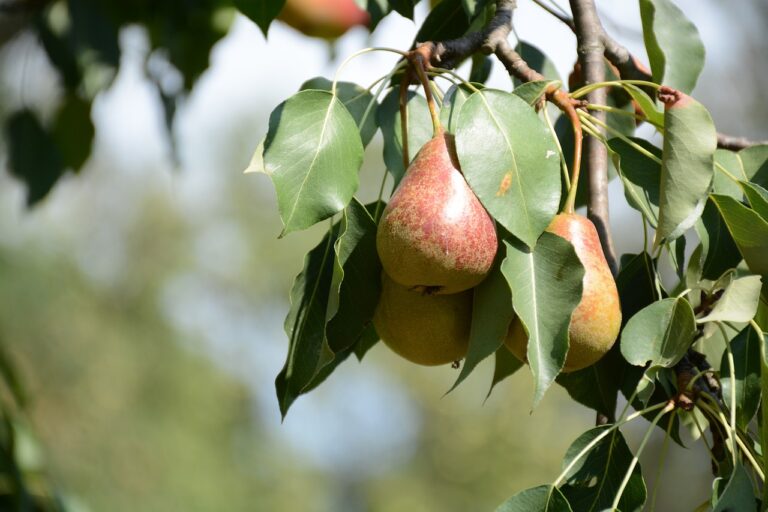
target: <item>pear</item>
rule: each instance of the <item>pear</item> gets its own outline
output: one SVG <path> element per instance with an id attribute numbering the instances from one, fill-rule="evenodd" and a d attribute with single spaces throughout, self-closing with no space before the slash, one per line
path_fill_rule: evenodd
<path id="1" fill-rule="evenodd" d="M 387 346 L 400 356 L 416 364 L 431 366 L 451 363 L 464 357 L 468 348 L 472 309 L 473 292 L 470 290 L 452 295 L 428 295 L 413 291 L 394 282 L 386 273 L 382 273 L 382 291 L 379 303 L 374 313 L 373 322 L 378 334 Z"/>
<path id="2" fill-rule="evenodd" d="M 403 179 L 384 210 L 377 232 L 377 249 L 384 268 L 393 280 L 410 289 L 427 293 L 450 294 L 466 290 L 479 284 L 489 272 L 497 250 L 497 238 L 494 223 L 466 182 L 460 171 L 452 136 L 438 131 L 437 135 L 424 145 L 409 166 Z"/>
<path id="3" fill-rule="evenodd" d="M 570 241 L 584 268 L 582 299 L 573 312 L 569 326 L 570 345 L 562 372 L 570 372 L 582 369 L 595 363 L 611 348 L 619 333 L 622 319 L 617 288 L 603 252 L 597 232 L 591 221 L 581 215 L 561 213 L 557 215 L 546 230 Z M 525 362 L 526 358 L 528 337 L 520 321 L 516 319 L 513 323 L 506 345 L 515 356 Z"/>

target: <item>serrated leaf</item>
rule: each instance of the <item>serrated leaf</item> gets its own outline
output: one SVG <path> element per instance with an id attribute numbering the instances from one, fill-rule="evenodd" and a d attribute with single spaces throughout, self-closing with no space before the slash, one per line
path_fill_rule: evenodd
<path id="1" fill-rule="evenodd" d="M 395 180 L 395 186 L 400 181 L 405 173 L 406 169 L 403 163 L 401 119 L 399 105 L 399 93 L 398 89 L 392 89 L 384 98 L 377 111 L 377 117 L 384 141 L 383 156 L 386 167 Z M 425 97 L 409 90 L 407 102 L 408 141 L 409 159 L 412 161 L 422 146 L 433 137 L 433 128 Z"/>
<path id="2" fill-rule="evenodd" d="M 500 267 L 512 290 L 513 306 L 528 335 L 527 359 L 535 379 L 533 407 L 539 402 L 560 371 L 564 364 L 568 348 L 568 330 L 572 312 L 581 300 L 584 269 L 571 244 L 563 238 L 545 231 L 532 251 L 518 242 L 505 242 L 508 255 Z"/>
<path id="3" fill-rule="evenodd" d="M 701 322 L 712 322 L 716 321 L 745 323 L 752 319 L 756 314 L 762 286 L 761 276 L 749 275 L 733 279 L 708 315 L 696 321 Z"/>
<path id="4" fill-rule="evenodd" d="M 614 165 L 618 169 L 624 188 L 625 196 L 630 206 L 642 213 L 652 227 L 656 228 L 658 224 L 658 218 L 661 174 L 661 165 L 647 156 L 639 152 L 624 140 L 618 138 L 614 138 L 609 141 L 609 146 L 613 154 Z M 632 138 L 633 141 L 661 159 L 662 151 L 651 143 L 642 139 Z"/>
<path id="5" fill-rule="evenodd" d="M 271 23 L 278 15 L 284 6 L 287 0 L 235 0 L 235 5 L 241 13 L 256 23 L 266 37 Z"/>
<path id="6" fill-rule="evenodd" d="M 697 29 L 671 0 L 639 0 L 645 46 L 649 57 L 654 82 L 672 87 L 686 93 L 691 93 L 704 66 L 705 50 Z"/>
<path id="7" fill-rule="evenodd" d="M 731 385 L 735 386 L 737 425 L 744 431 L 758 410 L 761 397 L 761 386 L 760 365 L 762 340 L 751 326 L 746 326 L 730 343 L 734 360 L 735 378 L 731 377 L 730 366 L 727 356 L 727 352 L 723 354 L 721 362 L 721 377 L 723 401 L 730 407 L 731 401 Z"/>
<path id="8" fill-rule="evenodd" d="M 472 315 L 468 349 L 461 372 L 449 392 L 456 388 L 474 369 L 482 360 L 498 351 L 503 345 L 508 333 L 510 324 L 514 316 L 511 292 L 508 284 L 501 270 L 501 263 L 504 258 L 504 252 L 503 248 L 497 252 L 496 260 L 487 277 L 474 289 Z"/>
<path id="9" fill-rule="evenodd" d="M 715 280 L 721 276 L 727 269 L 735 267 L 741 259 L 738 249 L 726 225 L 711 198 L 707 203 L 701 217 L 695 224 L 696 232 L 701 242 L 701 253 L 699 257 L 703 259 L 701 263 L 701 278 Z"/>
<path id="10" fill-rule="evenodd" d="M 491 385 L 486 396 L 486 401 L 497 384 L 513 374 L 522 367 L 524 363 L 515 357 L 505 346 L 501 346 L 495 353 L 495 360 L 494 373 L 492 379 Z"/>
<path id="11" fill-rule="evenodd" d="M 741 463 L 737 463 L 727 483 L 719 496 L 713 496 L 713 512 L 724 512 L 747 511 L 757 510 L 757 506 L 753 489 L 750 477 Z"/>
<path id="12" fill-rule="evenodd" d="M 768 223 L 754 211 L 729 196 L 714 194 L 711 196 L 726 224 L 739 250 L 751 271 L 764 277 L 768 275 Z"/>
<path id="13" fill-rule="evenodd" d="M 495 512 L 572 512 L 572 509 L 568 502 L 559 489 L 551 485 L 543 485 L 522 491 L 514 495 L 497 508 Z"/>
<path id="14" fill-rule="evenodd" d="M 90 155 L 95 130 L 91 117 L 91 103 L 74 94 L 68 94 L 59 108 L 52 129 L 52 135 L 58 148 L 62 163 L 65 167 L 77 171 L 82 167 Z"/>
<path id="15" fill-rule="evenodd" d="M 361 86 L 351 82 L 338 82 L 336 92 L 338 98 L 350 113 L 358 127 L 363 146 L 367 146 L 378 128 L 376 121 L 376 113 L 378 105 L 372 93 Z M 301 84 L 300 90 L 316 90 L 331 91 L 333 82 L 323 77 L 315 77 Z"/>
<path id="16" fill-rule="evenodd" d="M 621 353 L 631 365 L 642 366 L 649 362 L 651 367 L 656 366 L 671 367 L 681 359 L 692 342 L 696 330 L 693 310 L 686 299 L 680 297 L 663 299 L 646 307 L 631 318 L 627 323 L 621 334 Z"/>
<path id="17" fill-rule="evenodd" d="M 414 43 L 429 41 L 443 41 L 460 37 L 465 34 L 469 27 L 469 20 L 462 5 L 462 0 L 441 0 L 429 13 L 416 35 Z"/>
<path id="18" fill-rule="evenodd" d="M 299 92 L 284 102 L 272 112 L 269 122 L 269 129 L 264 146 L 264 169 L 273 182 L 277 192 L 278 206 L 284 226 L 281 237 L 291 232 L 307 228 L 339 212 L 349 203 L 358 186 L 358 172 L 362 164 L 363 148 L 355 121 L 339 99 L 324 91 L 307 90 Z"/>
<path id="19" fill-rule="evenodd" d="M 610 426 L 600 426 L 585 432 L 574 441 L 568 449 L 562 464 L 564 469 L 573 464 L 566 477 L 566 482 L 560 489 L 575 510 L 609 510 L 633 459 L 633 455 L 621 433 L 617 429 L 605 435 Z M 633 469 L 630 478 L 619 502 L 619 510 L 631 511 L 641 509 L 646 499 L 646 489 L 639 462 Z M 605 436 L 590 447 L 600 435 Z"/>
<path id="20" fill-rule="evenodd" d="M 714 155 L 717 144 L 716 132 L 711 117 L 703 105 L 689 97 L 683 96 L 678 100 L 665 108 L 665 135 L 663 148 L 659 205 L 659 221 L 653 247 L 658 247 L 664 241 L 670 241 L 679 237 L 695 223 L 703 211 L 712 182 L 714 173 Z"/>
<path id="21" fill-rule="evenodd" d="M 524 100 L 510 93 L 488 89 L 474 93 L 464 104 L 459 114 L 459 123 L 456 133 L 456 148 L 463 173 L 468 183 L 490 214 L 513 235 L 532 247 L 557 212 L 561 194 L 559 156 L 553 136 L 532 108 Z"/>
<path id="22" fill-rule="evenodd" d="M 7 119 L 5 128 L 9 152 L 9 165 L 11 173 L 27 185 L 27 204 L 31 206 L 43 199 L 50 191 L 65 171 L 58 149 L 51 134 L 43 127 L 35 114 L 31 111 L 25 109 L 12 115 Z"/>

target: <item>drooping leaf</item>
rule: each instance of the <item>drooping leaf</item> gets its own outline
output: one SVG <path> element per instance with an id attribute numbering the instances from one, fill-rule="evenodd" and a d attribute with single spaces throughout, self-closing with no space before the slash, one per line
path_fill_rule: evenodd
<path id="1" fill-rule="evenodd" d="M 468 30 L 470 22 L 465 12 L 462 4 L 462 0 L 441 0 L 429 13 L 416 35 L 415 42 L 434 41 L 441 41 L 461 37 Z"/>
<path id="2" fill-rule="evenodd" d="M 399 105 L 399 92 L 396 88 L 385 96 L 378 109 L 377 116 L 384 140 L 383 156 L 385 165 L 397 184 L 405 173 L 406 169 L 403 162 L 401 119 Z M 407 104 L 408 140 L 409 159 L 412 161 L 422 146 L 433 137 L 433 129 L 425 97 L 409 90 Z"/>
<path id="3" fill-rule="evenodd" d="M 620 270 L 616 280 L 622 312 L 623 323 L 626 324 L 635 314 L 658 299 L 655 283 L 655 263 L 648 253 L 643 252 L 639 254 L 626 254 L 622 256 Z"/>
<path id="4" fill-rule="evenodd" d="M 654 82 L 672 87 L 686 93 L 691 93 L 704 66 L 705 50 L 697 29 L 671 0 L 639 0 L 645 45 L 650 61 Z"/>
<path id="5" fill-rule="evenodd" d="M 705 107 L 688 96 L 675 94 L 665 108 L 665 134 L 663 151 L 659 203 L 659 220 L 654 246 L 658 247 L 662 242 L 676 239 L 694 224 L 703 211 L 713 178 L 714 170 L 714 155 L 717 144 L 716 131 L 711 118 Z"/>
<path id="6" fill-rule="evenodd" d="M 567 373 L 562 373 L 556 378 L 556 382 L 566 389 L 570 397 L 577 402 L 606 416 L 610 422 L 614 421 L 618 393 L 623 379 L 624 368 L 627 364 L 622 357 L 617 343 L 608 353 L 596 363 L 578 371 Z"/>
<path id="7" fill-rule="evenodd" d="M 711 199 L 707 202 L 701 217 L 694 226 L 701 243 L 702 250 L 700 256 L 703 260 L 701 268 L 701 278 L 715 280 L 723 274 L 727 269 L 735 267 L 741 259 L 738 249 L 727 227 L 716 206 Z"/>
<path id="8" fill-rule="evenodd" d="M 664 117 L 663 112 L 658 109 L 655 101 L 648 96 L 645 91 L 633 84 L 623 84 L 624 90 L 628 93 L 641 109 L 647 120 L 655 126 L 660 127 L 664 127 Z"/>
<path id="9" fill-rule="evenodd" d="M 27 185 L 27 204 L 31 206 L 41 200 L 47 195 L 65 171 L 58 149 L 52 136 L 41 124 L 36 115 L 31 110 L 23 110 L 14 114 L 7 119 L 5 128 L 9 151 L 9 164 L 11 173 Z"/>
<path id="10" fill-rule="evenodd" d="M 325 337 L 326 315 L 334 265 L 333 246 L 339 233 L 339 224 L 336 224 L 313 250 L 306 255 L 302 272 L 296 277 L 290 293 L 291 308 L 286 318 L 284 327 L 289 339 L 289 347 L 285 365 L 277 377 L 275 384 L 281 413 L 284 417 L 293 402 L 312 381 L 317 372 Z"/>
<path id="11" fill-rule="evenodd" d="M 572 509 L 568 502 L 559 489 L 551 485 L 543 485 L 522 491 L 510 498 L 497 508 L 495 512 L 572 512 Z"/>
<path id="12" fill-rule="evenodd" d="M 376 115 L 378 104 L 370 91 L 352 82 L 337 82 L 337 96 L 352 116 L 358 127 L 363 145 L 367 146 L 377 130 Z M 299 90 L 316 90 L 331 91 L 333 82 L 323 77 L 315 77 L 303 83 Z"/>
<path id="13" fill-rule="evenodd" d="M 559 157 L 553 136 L 529 104 L 513 94 L 495 90 L 483 90 L 473 94 L 462 107 L 456 132 L 456 148 L 463 173 L 470 186 L 491 215 L 512 234 L 532 248 L 557 211 L 561 193 Z"/>
<path id="14" fill-rule="evenodd" d="M 497 384 L 513 374 L 522 367 L 524 363 L 518 359 L 503 345 L 495 352 L 495 365 L 491 385 L 488 391 L 486 398 L 487 399 Z"/>
<path id="15" fill-rule="evenodd" d="M 440 112 L 440 120 L 444 128 L 447 132 L 455 134 L 460 110 L 463 105 L 472 93 L 471 89 L 462 84 L 458 85 L 454 83 L 446 92 L 444 96 Z"/>
<path id="16" fill-rule="evenodd" d="M 696 321 L 700 322 L 726 321 L 731 322 L 748 322 L 756 315 L 762 284 L 760 276 L 752 275 L 747 276 L 737 277 L 732 280 L 710 313 Z"/>
<path id="17" fill-rule="evenodd" d="M 768 223 L 754 211 L 729 196 L 714 194 L 711 197 L 724 220 L 740 252 L 751 271 L 764 277 L 768 275 Z"/>
<path id="18" fill-rule="evenodd" d="M 59 109 L 52 130 L 52 135 L 60 152 L 62 164 L 66 167 L 77 171 L 83 166 L 90 154 L 95 131 L 90 113 L 91 109 L 91 103 L 74 94 L 68 94 Z"/>
<path id="19" fill-rule="evenodd" d="M 647 156 L 639 152 L 622 139 L 614 138 L 609 141 L 610 148 L 613 153 L 614 165 L 618 169 L 624 188 L 625 197 L 630 205 L 644 216 L 652 227 L 656 228 L 658 224 L 658 219 L 661 173 L 661 165 Z M 633 141 L 651 153 L 661 158 L 662 154 L 661 150 L 646 140 L 632 138 Z"/>
<path id="20" fill-rule="evenodd" d="M 575 510 L 609 510 L 633 459 L 633 455 L 621 433 L 617 430 L 605 435 L 609 426 L 599 426 L 584 433 L 575 440 L 568 449 L 562 464 L 564 469 L 573 464 L 566 477 L 566 482 L 560 489 Z M 646 488 L 642 475 L 640 464 L 634 466 L 627 485 L 619 502 L 619 510 L 633 511 L 641 509 L 646 499 Z M 604 435 L 597 443 L 590 447 L 600 435 Z"/>
<path id="21" fill-rule="evenodd" d="M 731 401 L 731 386 L 735 386 L 736 406 L 736 418 L 738 427 L 745 430 L 757 411 L 760 403 L 761 395 L 760 365 L 762 340 L 751 326 L 747 326 L 731 341 L 730 345 L 734 360 L 735 378 L 732 378 L 726 351 L 723 355 L 721 362 L 721 377 L 723 401 L 730 407 Z"/>
<path id="22" fill-rule="evenodd" d="M 627 323 L 621 335 L 621 352 L 625 359 L 630 363 L 637 366 L 642 366 L 649 362 L 651 366 L 671 367 L 681 359 L 692 342 L 696 330 L 693 309 L 684 297 L 662 299 L 646 307 L 631 318 Z"/>
<path id="23" fill-rule="evenodd" d="M 234 0 L 235 5 L 241 13 L 256 23 L 266 37 L 271 23 L 278 15 L 285 4 L 285 0 Z"/>
<path id="24" fill-rule="evenodd" d="M 730 478 L 720 494 L 713 496 L 713 512 L 724 512 L 747 511 L 757 510 L 757 506 L 753 489 L 750 477 L 741 463 L 737 463 L 731 474 Z M 716 492 L 722 486 L 714 485 Z"/>
<path id="25" fill-rule="evenodd" d="M 451 390 L 460 384 L 482 360 L 498 351 L 502 346 L 507 336 L 510 324 L 514 316 L 511 293 L 509 285 L 501 271 L 501 263 L 504 258 L 504 249 L 500 248 L 496 257 L 496 261 L 489 274 L 474 290 L 472 317 L 469 340 L 469 347 L 460 373 Z"/>
<path id="26" fill-rule="evenodd" d="M 369 350 L 379 342 L 380 338 L 372 323 L 368 325 L 368 326 L 358 341 L 354 346 L 354 352 L 359 362 L 362 360 Z"/>
<path id="27" fill-rule="evenodd" d="M 504 242 L 507 249 L 507 257 L 501 265 L 501 269 L 509 284 L 512 294 L 514 308 L 528 335 L 527 359 L 535 379 L 534 406 L 539 402 L 563 366 L 568 348 L 568 329 L 572 312 L 581 300 L 584 270 L 570 243 L 556 235 L 544 231 L 533 251 L 518 242 Z"/>
<path id="28" fill-rule="evenodd" d="M 350 201 L 358 186 L 358 172 L 362 163 L 363 148 L 355 121 L 340 101 L 328 92 L 309 90 L 299 92 L 281 104 L 271 114 L 263 154 L 264 167 L 273 182 L 277 192 L 278 206 L 284 226 L 281 237 L 291 232 L 307 228 L 341 211 Z"/>

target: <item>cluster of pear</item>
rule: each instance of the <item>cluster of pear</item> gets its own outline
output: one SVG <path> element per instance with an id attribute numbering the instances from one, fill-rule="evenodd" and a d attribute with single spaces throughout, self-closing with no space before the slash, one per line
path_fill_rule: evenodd
<path id="1" fill-rule="evenodd" d="M 381 296 L 373 320 L 379 336 L 392 350 L 409 361 L 423 365 L 441 365 L 461 360 L 468 350 L 473 303 L 473 288 L 483 281 L 493 265 L 498 246 L 495 224 L 466 182 L 460 170 L 452 136 L 440 131 L 418 152 L 382 214 L 377 231 L 377 248 L 383 267 Z M 547 230 L 570 241 L 585 270 L 582 299 L 573 313 L 569 327 L 570 345 L 563 372 L 574 371 L 593 364 L 609 350 L 618 335 L 621 323 L 621 314 L 616 286 L 602 250 L 594 225 L 584 216 L 562 213 L 556 216 Z M 504 344 L 517 358 L 526 360 L 528 335 L 519 320 L 514 319 Z"/>

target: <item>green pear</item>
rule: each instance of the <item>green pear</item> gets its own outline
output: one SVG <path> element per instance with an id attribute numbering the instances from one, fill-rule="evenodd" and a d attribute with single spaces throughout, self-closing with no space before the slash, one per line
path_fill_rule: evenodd
<path id="1" fill-rule="evenodd" d="M 439 133 L 422 147 L 408 168 L 402 181 L 383 212 L 377 234 L 377 249 L 384 268 L 391 278 L 407 288 L 431 294 L 452 294 L 474 287 L 483 280 L 491 268 L 497 249 L 497 238 L 494 223 L 466 182 L 460 170 L 451 134 Z"/>
<path id="2" fill-rule="evenodd" d="M 597 232 L 592 222 L 585 217 L 575 214 L 558 214 L 546 230 L 567 240 L 572 244 L 577 255 L 584 268 L 582 299 L 573 312 L 569 326 L 569 349 L 562 372 L 570 372 L 582 369 L 595 363 L 611 348 L 620 331 L 622 317 L 617 288 L 603 252 Z M 513 323 L 506 345 L 515 356 L 524 361 L 526 360 L 528 337 L 520 321 L 516 319 Z"/>
<path id="3" fill-rule="evenodd" d="M 468 348 L 472 311 L 473 290 L 449 295 L 428 295 L 408 289 L 393 281 L 386 273 L 382 273 L 382 291 L 379 303 L 374 313 L 373 322 L 378 334 L 387 346 L 400 356 L 416 364 L 431 366 L 451 363 L 464 357 Z"/>

